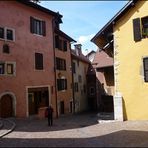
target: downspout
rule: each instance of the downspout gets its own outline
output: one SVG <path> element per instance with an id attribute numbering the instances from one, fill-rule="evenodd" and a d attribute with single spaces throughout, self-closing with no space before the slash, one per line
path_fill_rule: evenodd
<path id="1" fill-rule="evenodd" d="M 73 60 L 72 56 L 71 47 L 70 50 L 71 58 L 71 62 L 72 76 L 72 86 L 73 100 L 73 113 L 75 113 L 75 101 L 74 88 L 74 80 L 73 67 L 73 63 L 72 58 Z"/>
<path id="2" fill-rule="evenodd" d="M 57 79 L 56 76 L 56 68 L 55 67 L 56 63 L 55 56 L 56 58 L 55 53 L 55 47 L 54 34 L 54 17 L 52 20 L 52 26 L 53 40 L 53 48 L 54 58 L 53 56 L 54 62 L 54 72 L 55 78 L 54 76 L 55 80 L 55 92 L 56 106 L 56 118 L 58 118 L 58 106 L 57 101 L 58 103 L 57 98 L 57 92 L 56 79 Z"/>

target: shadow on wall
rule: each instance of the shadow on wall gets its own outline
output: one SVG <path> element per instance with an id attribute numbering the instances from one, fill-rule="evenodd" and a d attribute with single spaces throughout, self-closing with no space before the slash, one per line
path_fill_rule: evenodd
<path id="1" fill-rule="evenodd" d="M 98 90 L 97 94 L 98 104 L 99 104 L 98 109 L 99 112 L 113 112 L 114 110 L 113 100 L 113 96 L 108 95 L 105 90 L 104 87 L 104 86 L 96 77 L 97 88 L 98 86 L 97 90 Z"/>
<path id="2" fill-rule="evenodd" d="M 0 147 L 5 147 L 9 146 L 14 147 L 54 147 L 147 147 L 148 145 L 148 140 L 147 142 L 148 136 L 148 132 L 140 131 L 136 131 L 123 130 L 109 134 L 101 136 L 94 137 L 88 138 L 66 138 L 68 137 L 62 138 L 47 138 L 47 135 L 49 133 L 44 133 L 46 134 L 45 136 L 46 138 L 2 138 L 0 141 Z"/>
<path id="3" fill-rule="evenodd" d="M 122 99 L 123 105 L 123 117 L 124 121 L 127 120 L 127 115 L 125 102 L 123 97 Z"/>

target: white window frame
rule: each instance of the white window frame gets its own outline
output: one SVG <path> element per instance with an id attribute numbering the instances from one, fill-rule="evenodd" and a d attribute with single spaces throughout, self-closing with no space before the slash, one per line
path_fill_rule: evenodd
<path id="1" fill-rule="evenodd" d="M 2 27 L 0 26 L 2 28 L 4 28 L 4 38 L 0 38 L 0 40 L 11 41 L 13 41 L 14 43 L 15 39 L 15 29 L 7 27 Z M 13 38 L 13 40 L 11 40 L 7 39 L 7 30 L 12 30 Z"/>
<path id="2" fill-rule="evenodd" d="M 16 62 L 12 62 L 4 61 L 0 61 L 0 63 L 4 63 L 4 74 L 0 74 L 0 76 L 16 76 Z M 12 64 L 13 66 L 13 74 L 8 74 L 7 71 L 7 66 L 8 64 Z"/>

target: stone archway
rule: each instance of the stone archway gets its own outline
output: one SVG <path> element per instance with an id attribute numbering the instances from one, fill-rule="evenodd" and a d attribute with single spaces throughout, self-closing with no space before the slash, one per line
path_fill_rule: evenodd
<path id="1" fill-rule="evenodd" d="M 0 117 L 4 118 L 11 117 L 15 116 L 15 103 L 16 105 L 15 101 L 16 103 L 15 99 L 15 95 L 14 97 L 13 93 L 2 93 L 4 94 L 0 95 Z"/>

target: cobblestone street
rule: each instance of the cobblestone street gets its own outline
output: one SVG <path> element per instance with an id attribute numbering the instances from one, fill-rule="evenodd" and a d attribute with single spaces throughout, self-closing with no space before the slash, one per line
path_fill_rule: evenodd
<path id="1" fill-rule="evenodd" d="M 55 147 L 139 147 L 148 146 L 148 121 L 135 121 L 117 122 L 103 123 L 99 124 L 97 121 L 97 117 L 96 114 L 81 114 L 77 115 L 73 115 L 63 116 L 57 119 L 54 119 L 54 125 L 51 127 L 47 126 L 47 119 L 40 120 L 36 118 L 24 119 L 10 119 L 16 123 L 16 127 L 14 131 L 0 139 L 0 147 L 9 147 L 7 146 L 14 147 Z"/>

